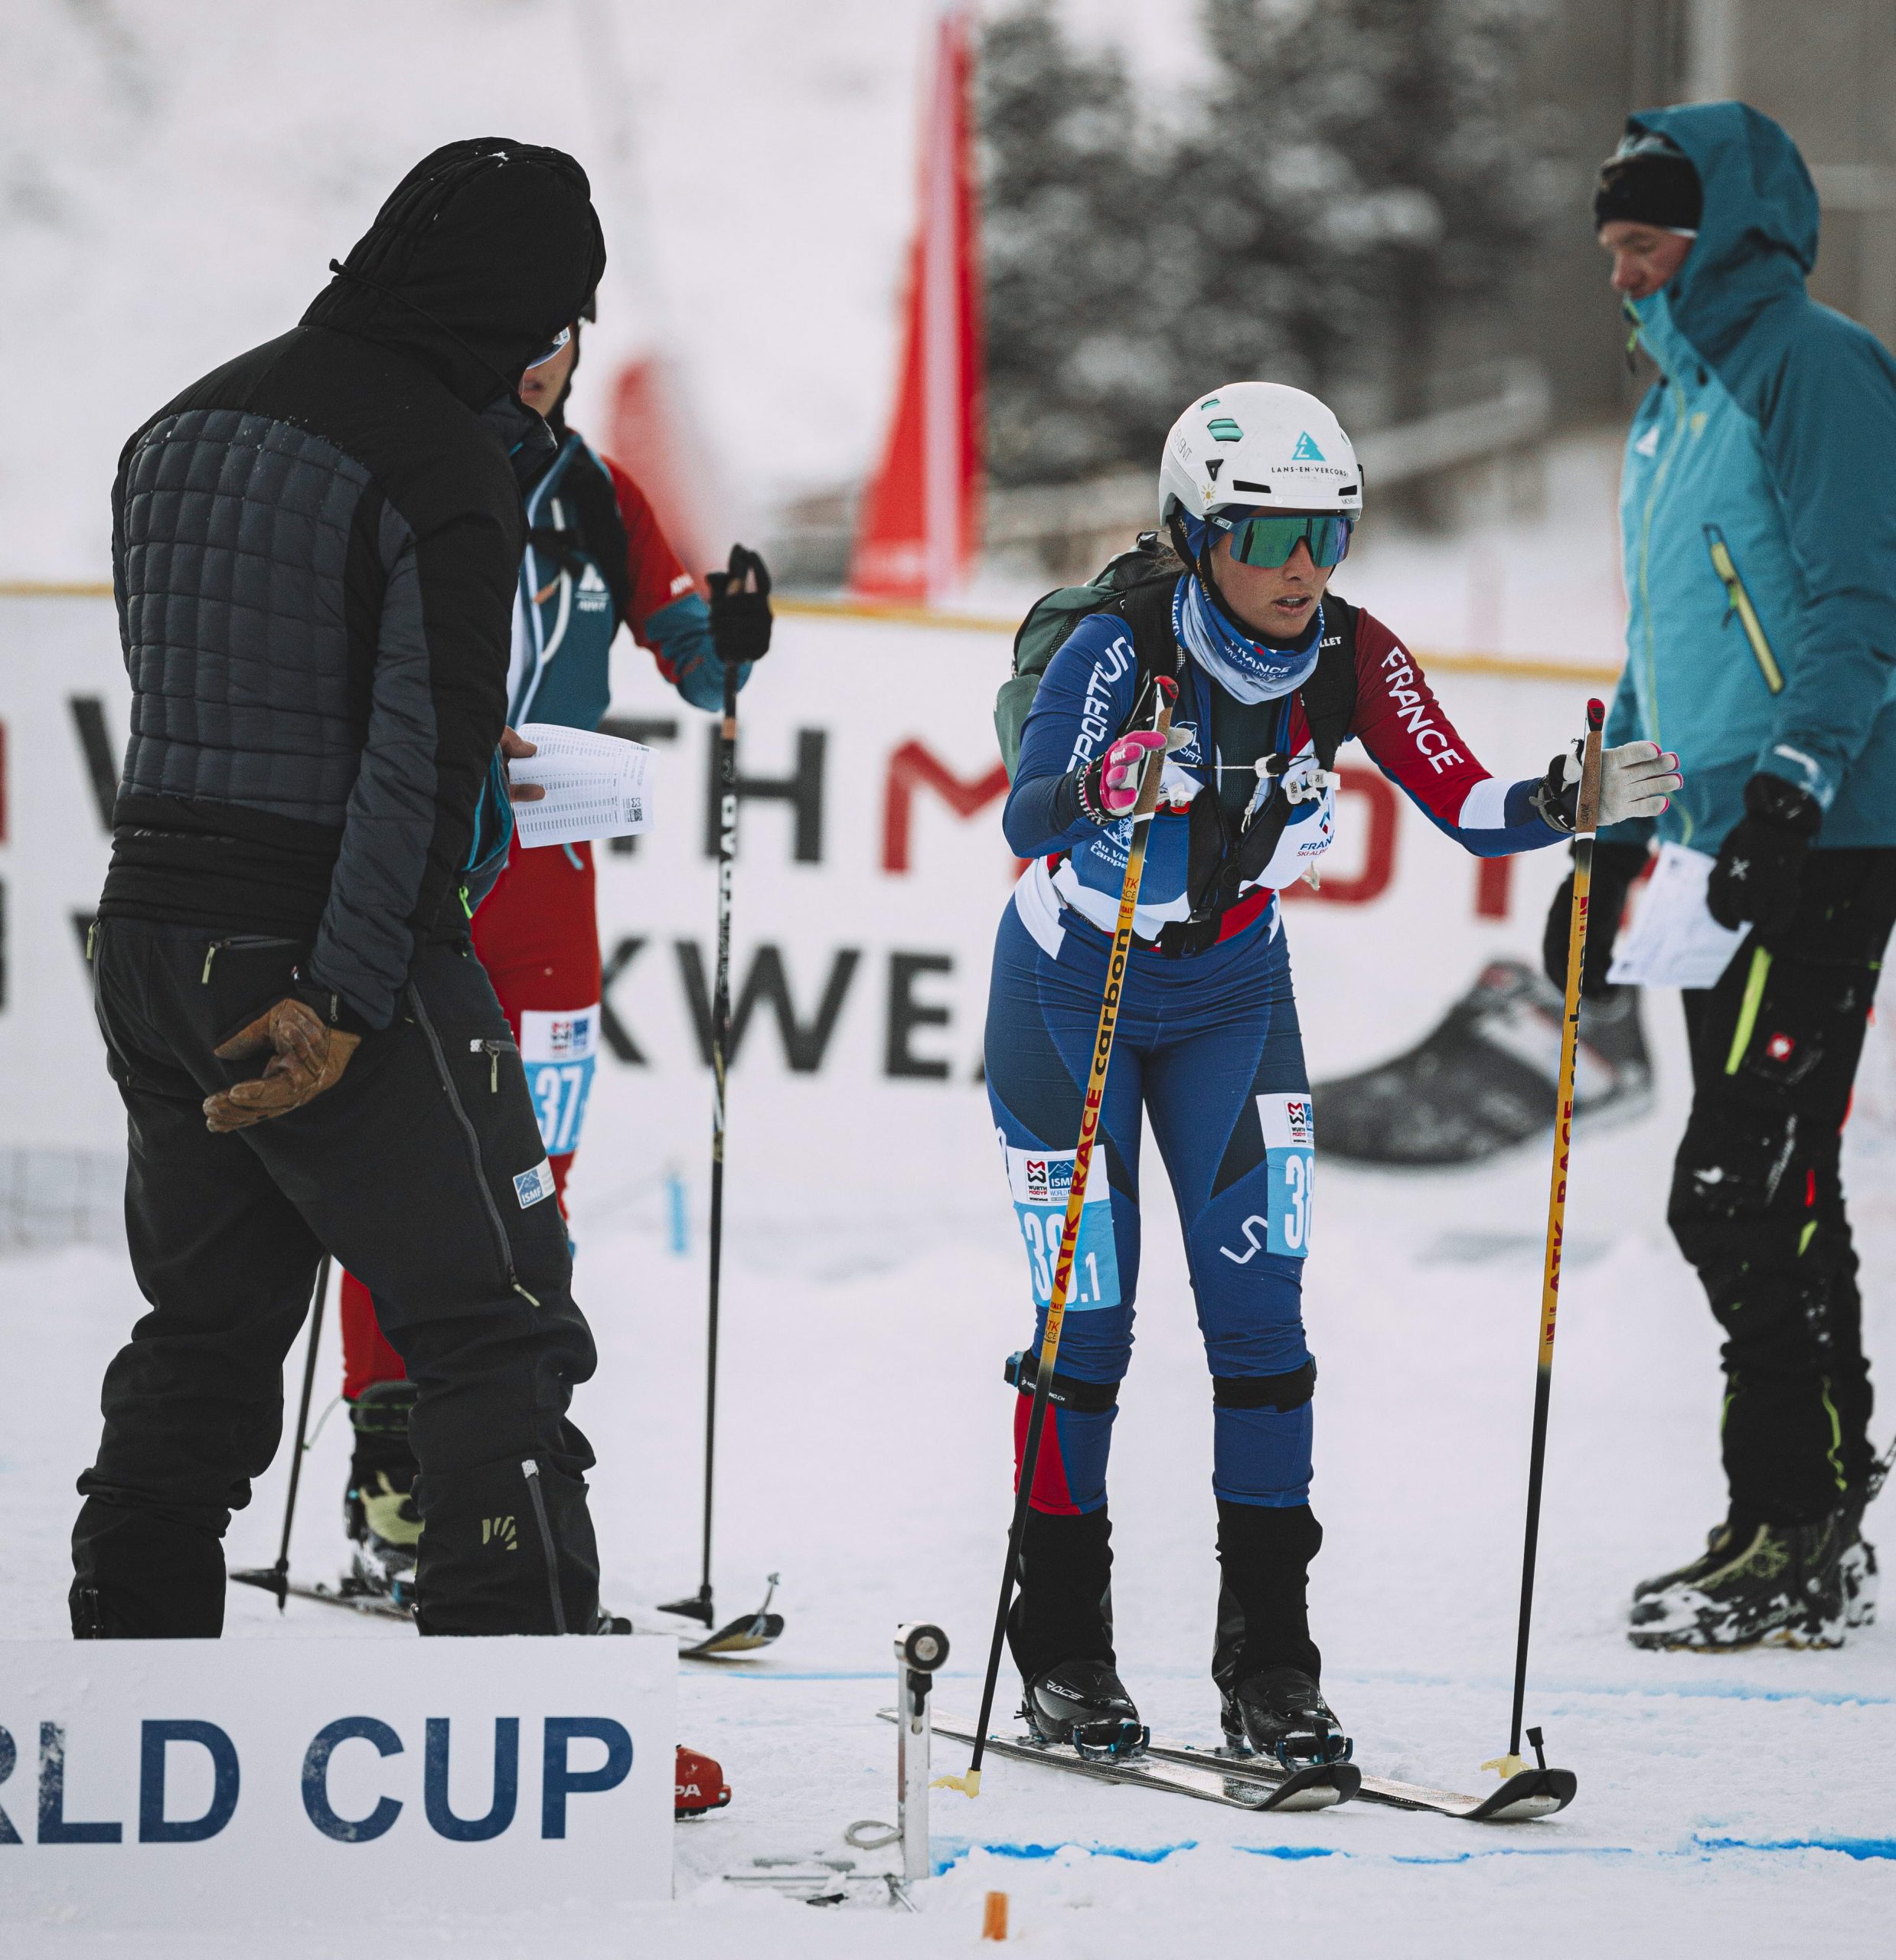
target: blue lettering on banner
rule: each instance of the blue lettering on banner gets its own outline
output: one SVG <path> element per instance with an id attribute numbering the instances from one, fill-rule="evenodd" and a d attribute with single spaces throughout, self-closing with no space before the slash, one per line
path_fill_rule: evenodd
<path id="1" fill-rule="evenodd" d="M 377 1839 L 393 1827 L 403 1807 L 401 1802 L 383 1795 L 366 1818 L 354 1821 L 339 1817 L 330 1803 L 328 1790 L 328 1771 L 331 1757 L 339 1743 L 351 1739 L 370 1742 L 384 1758 L 403 1753 L 404 1746 L 392 1726 L 373 1717 L 342 1717 L 326 1725 L 312 1741 L 303 1759 L 301 1782 L 303 1805 L 312 1822 L 325 1835 L 343 1843 L 361 1843 Z"/>
<path id="2" fill-rule="evenodd" d="M 1053 1276 L 1059 1255 L 1076 1153 L 1020 1149 L 1003 1145 L 1010 1186 L 1028 1254 L 1030 1283 L 1036 1306 L 1050 1305 Z M 1122 1300 L 1112 1223 L 1111 1192 L 1101 1165 L 1082 1207 L 1067 1305 L 1073 1312 L 1116 1307 Z"/>
<path id="3" fill-rule="evenodd" d="M 229 1735 L 218 1726 L 204 1720 L 145 1720 L 141 1726 L 139 1841 L 142 1843 L 196 1844 L 214 1837 L 227 1826 L 236 1810 L 241 1785 L 238 1755 Z M 214 1773 L 213 1790 L 209 1805 L 201 1817 L 171 1820 L 165 1815 L 168 1746 L 174 1743 L 202 1746 L 210 1757 Z"/>
<path id="4" fill-rule="evenodd" d="M 6 1730 L 0 1727 L 0 1784 L 5 1783 L 11 1775 L 17 1762 L 17 1749 L 12 1737 Z M 0 1846 L 20 1844 L 23 1841 L 3 1808 L 0 1808 Z"/>
<path id="5" fill-rule="evenodd" d="M 64 1818 L 65 1732 L 57 1723 L 42 1723 L 40 1727 L 40 1776 L 38 1841 L 41 1844 L 115 1844 L 122 1841 L 122 1826 L 116 1821 L 74 1821 Z"/>
<path id="6" fill-rule="evenodd" d="M 541 1837 L 547 1839 L 564 1839 L 565 1834 L 567 1795 L 609 1791 L 624 1782 L 633 1764 L 632 1738 L 622 1723 L 607 1717 L 547 1717 L 544 1728 Z M 605 1746 L 605 1762 L 591 1770 L 573 1770 L 569 1765 L 569 1744 L 573 1740 L 596 1740 Z"/>
<path id="7" fill-rule="evenodd" d="M 424 1798 L 427 1821 L 439 1836 L 458 1842 L 485 1842 L 504 1832 L 513 1820 L 517 1804 L 520 1721 L 516 1717 L 496 1718 L 492 1798 L 488 1814 L 477 1819 L 465 1819 L 453 1812 L 449 1798 L 450 1722 L 445 1718 L 428 1718 L 426 1726 Z"/>

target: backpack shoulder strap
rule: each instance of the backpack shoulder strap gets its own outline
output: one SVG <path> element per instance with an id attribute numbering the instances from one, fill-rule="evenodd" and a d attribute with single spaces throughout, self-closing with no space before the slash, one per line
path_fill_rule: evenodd
<path id="1" fill-rule="evenodd" d="M 1180 652 L 1172 626 L 1173 603 L 1179 574 L 1175 570 L 1143 580 L 1126 590 L 1116 606 L 1131 629 L 1134 652 L 1140 672 L 1141 694 L 1144 694 L 1154 677 L 1174 678 L 1179 668 Z"/>
<path id="2" fill-rule="evenodd" d="M 1333 768 L 1337 750 L 1349 733 L 1357 703 L 1356 632 L 1358 609 L 1336 595 L 1327 595 L 1323 605 L 1325 629 L 1317 667 L 1299 691 L 1319 766 L 1327 772 Z"/>

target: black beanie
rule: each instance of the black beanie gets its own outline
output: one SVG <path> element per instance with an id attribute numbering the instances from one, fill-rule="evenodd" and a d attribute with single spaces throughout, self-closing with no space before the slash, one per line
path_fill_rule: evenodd
<path id="1" fill-rule="evenodd" d="M 1595 230 L 1614 220 L 1639 223 L 1680 233 L 1695 233 L 1700 226 L 1703 195 L 1699 175 L 1691 161 L 1663 137 L 1647 134 L 1629 139 L 1601 168 L 1592 204 Z"/>

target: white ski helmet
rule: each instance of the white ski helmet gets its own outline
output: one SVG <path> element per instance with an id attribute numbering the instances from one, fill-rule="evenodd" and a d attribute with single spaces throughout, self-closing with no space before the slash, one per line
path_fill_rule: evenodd
<path id="1" fill-rule="evenodd" d="M 1240 505 L 1327 514 L 1360 514 L 1364 480 L 1353 446 L 1332 411 L 1317 397 L 1287 385 L 1251 381 L 1230 384 L 1202 396 L 1175 421 L 1165 441 L 1159 480 L 1161 524 L 1168 526 L 1174 511 L 1196 522 L 1222 507 Z"/>

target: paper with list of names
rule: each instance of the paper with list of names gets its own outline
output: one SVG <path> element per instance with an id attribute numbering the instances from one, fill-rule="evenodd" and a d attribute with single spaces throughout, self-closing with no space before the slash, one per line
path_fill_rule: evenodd
<path id="1" fill-rule="evenodd" d="M 1708 882 L 1715 860 L 1705 854 L 1669 841 L 1662 845 L 1656 866 L 1639 903 L 1630 929 L 1618 942 L 1607 978 L 1611 982 L 1698 988 L 1713 987 L 1722 975 L 1747 929 L 1725 928 L 1712 918 L 1705 904 Z"/>
<path id="2" fill-rule="evenodd" d="M 513 814 L 521 844 L 529 848 L 640 833 L 651 828 L 652 805 L 648 782 L 653 753 L 643 745 L 616 737 L 554 724 L 527 724 L 515 731 L 537 746 L 535 756 L 511 760 L 507 768 L 512 784 L 540 784 L 547 792 L 542 799 L 513 804 Z"/>

